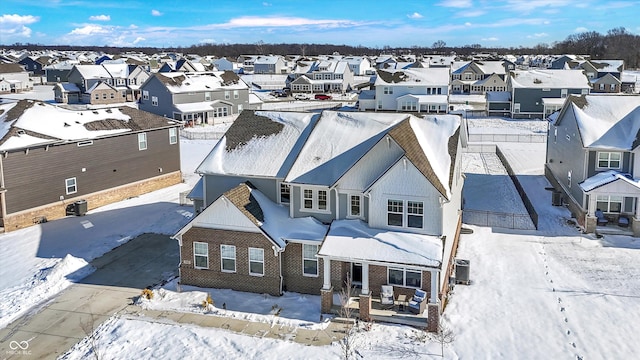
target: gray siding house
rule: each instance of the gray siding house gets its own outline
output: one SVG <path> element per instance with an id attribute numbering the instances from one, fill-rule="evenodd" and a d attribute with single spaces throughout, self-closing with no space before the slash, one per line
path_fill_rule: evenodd
<path id="1" fill-rule="evenodd" d="M 548 135 L 545 174 L 554 187 L 562 196 L 579 223 L 588 232 L 606 232 L 608 228 L 597 226 L 609 222 L 609 229 L 621 218 L 626 218 L 635 237 L 640 235 L 640 216 L 638 202 L 640 195 L 640 182 L 637 175 L 639 146 L 637 138 L 640 130 L 640 96 L 630 95 L 573 95 L 568 98 L 557 118 L 551 123 Z M 596 218 L 596 210 L 600 210 L 607 220 Z"/>
<path id="2" fill-rule="evenodd" d="M 552 99 L 565 98 L 570 94 L 589 94 L 591 87 L 589 82 L 583 71 L 579 70 L 537 70 L 518 70 L 510 72 L 509 76 L 507 80 L 508 89 L 511 93 L 511 117 L 516 118 L 544 118 L 544 99 Z"/>
<path id="3" fill-rule="evenodd" d="M 2 121 L 11 124 L 0 136 L 0 202 L 2 227 L 5 232 L 66 216 L 67 207 L 80 200 L 86 201 L 87 208 L 91 209 L 178 183 L 182 180 L 180 168 L 179 123 L 145 112 L 125 106 L 93 110 L 71 111 L 37 101 L 23 100 L 16 103 L 2 105 Z"/>
<path id="4" fill-rule="evenodd" d="M 153 74 L 140 88 L 142 95 L 139 101 L 139 109 L 162 116 L 186 122 L 189 125 L 205 123 L 212 124 L 221 123 L 230 120 L 232 116 L 240 113 L 249 106 L 249 94 L 248 87 L 233 71 L 211 72 L 193 74 L 177 72 L 173 73 Z"/>
<path id="5" fill-rule="evenodd" d="M 322 313 L 332 312 L 334 288 L 339 289 L 347 279 L 359 287 L 359 310 L 361 319 L 371 319 L 371 296 L 379 296 L 381 285 L 392 285 L 395 293 L 411 297 L 418 290 L 426 291 L 428 300 L 418 312 L 428 311 L 429 321 L 423 325 L 433 331 L 437 328 L 441 302 L 447 292 L 460 225 L 461 193 L 463 182 L 460 170 L 461 162 L 460 117 L 451 115 L 426 116 L 421 118 L 399 113 L 368 113 L 325 111 L 320 114 L 312 113 L 244 111 L 197 169 L 203 177 L 191 193 L 200 197 L 196 202 L 197 216 L 174 236 L 180 244 L 180 278 L 184 285 L 211 286 L 278 295 L 286 291 L 320 294 Z"/>

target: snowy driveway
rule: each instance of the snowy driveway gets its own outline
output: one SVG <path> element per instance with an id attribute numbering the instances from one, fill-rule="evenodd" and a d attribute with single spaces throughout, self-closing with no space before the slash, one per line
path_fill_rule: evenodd
<path id="1" fill-rule="evenodd" d="M 62 354 L 83 338 L 92 332 L 98 325 L 129 304 L 138 296 L 143 288 L 156 284 L 176 273 L 179 259 L 177 242 L 166 235 L 143 234 L 90 263 L 97 269 L 94 273 L 68 288 L 49 303 L 29 314 L 18 319 L 0 331 L 0 353 L 8 359 L 29 357 L 41 359 L 54 358 Z"/>

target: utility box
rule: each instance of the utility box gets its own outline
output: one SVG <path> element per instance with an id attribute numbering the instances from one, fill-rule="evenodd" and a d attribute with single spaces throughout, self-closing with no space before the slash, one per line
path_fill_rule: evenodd
<path id="1" fill-rule="evenodd" d="M 555 206 L 562 206 L 562 193 L 559 191 L 554 190 L 552 193 L 552 205 Z"/>
<path id="2" fill-rule="evenodd" d="M 87 201 L 85 200 L 79 200 L 73 203 L 74 214 L 77 216 L 83 216 L 87 213 L 88 207 Z"/>
<path id="3" fill-rule="evenodd" d="M 469 285 L 470 283 L 469 272 L 470 274 L 470 261 L 462 259 L 455 259 L 455 280 L 457 284 L 464 284 Z"/>

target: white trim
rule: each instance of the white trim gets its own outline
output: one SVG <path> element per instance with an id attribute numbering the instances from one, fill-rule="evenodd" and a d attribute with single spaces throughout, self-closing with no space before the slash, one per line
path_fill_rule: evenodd
<path id="1" fill-rule="evenodd" d="M 249 275 L 254 276 L 264 276 L 265 274 L 265 263 L 264 258 L 265 260 L 264 253 L 264 249 L 260 248 L 256 248 L 250 247 L 248 249 L 248 263 Z M 261 263 L 262 265 L 262 273 L 255 273 L 251 271 L 251 264 L 252 262 L 257 263 Z M 262 254 L 262 259 L 261 261 L 253 260 L 251 258 L 251 251 L 253 250 L 259 250 Z"/>
<path id="2" fill-rule="evenodd" d="M 230 273 L 236 273 L 237 269 L 237 255 L 236 246 L 234 245 L 221 244 L 220 247 L 220 260 L 221 272 Z M 234 262 L 234 269 L 232 270 L 225 270 L 223 264 L 223 260 L 226 259 L 231 259 L 233 258 L 227 257 L 223 257 L 223 252 L 222 248 L 224 247 L 228 247 L 233 248 L 234 254 L 233 260 Z"/>
<path id="3" fill-rule="evenodd" d="M 148 149 L 148 140 L 146 132 L 141 132 L 143 133 L 138 133 L 138 147 L 139 151 L 143 151 Z"/>
<path id="4" fill-rule="evenodd" d="M 407 288 L 423 289 L 422 288 L 422 279 L 423 273 L 422 275 L 422 270 L 418 270 L 418 271 L 412 269 L 400 267 L 397 267 L 387 266 L 387 279 L 386 279 L 388 284 L 396 286 L 401 286 Z M 420 275 L 420 286 L 418 287 L 407 285 L 407 279 L 406 275 L 407 271 L 408 271 L 421 274 Z M 389 280 L 389 271 L 391 270 L 395 270 L 402 271 L 403 273 L 403 284 L 392 284 Z"/>
<path id="5" fill-rule="evenodd" d="M 363 219 L 364 217 L 363 211 L 364 209 L 364 199 L 362 194 L 356 193 L 347 193 L 347 211 L 346 218 L 349 219 Z M 359 214 L 355 215 L 352 214 L 352 197 L 357 197 L 359 201 Z"/>
<path id="6" fill-rule="evenodd" d="M 301 253 L 302 259 L 302 272 L 303 276 L 308 277 L 318 277 L 319 275 L 319 259 L 316 255 L 319 250 L 319 245 L 304 244 L 303 242 L 302 247 L 302 255 Z M 305 273 L 305 261 L 315 261 L 316 263 L 316 274 L 309 274 Z M 314 258 L 305 258 L 305 246 L 314 246 L 316 247 L 316 251 L 313 257 Z"/>
<path id="7" fill-rule="evenodd" d="M 77 182 L 77 178 L 75 177 L 71 177 L 73 178 L 69 178 L 65 179 L 65 185 L 66 195 L 77 193 L 78 189 Z M 71 180 L 73 181 L 73 185 L 69 185 L 69 181 Z M 73 187 L 74 190 L 72 191 L 69 190 L 70 187 Z"/>
<path id="8" fill-rule="evenodd" d="M 325 187 L 318 187 L 300 186 L 300 197 L 299 212 L 309 212 L 330 214 L 331 212 L 330 189 Z M 325 199 L 326 203 L 325 209 L 319 209 L 319 191 L 324 191 L 326 195 Z M 305 208 L 305 199 L 311 200 L 311 208 Z M 305 190 L 311 191 L 311 198 L 305 198 Z"/>
<path id="9" fill-rule="evenodd" d="M 607 169 L 618 170 L 622 169 L 623 161 L 624 157 L 622 152 L 614 151 L 596 151 L 596 162 L 595 166 L 597 170 Z M 619 165 L 618 167 L 612 167 L 610 166 L 612 161 L 610 156 L 613 154 L 618 154 L 620 157 L 618 161 Z M 608 154 L 607 162 L 609 166 L 601 167 L 600 164 L 600 154 Z"/>
<path id="10" fill-rule="evenodd" d="M 170 145 L 177 144 L 178 140 L 178 132 L 176 127 L 171 127 L 173 128 L 169 128 L 169 143 Z"/>
<path id="11" fill-rule="evenodd" d="M 425 225 L 424 201 L 411 199 L 404 199 L 399 197 L 397 198 L 386 198 L 387 202 L 385 214 L 386 216 L 386 226 L 391 228 L 414 229 L 424 229 Z M 396 212 L 391 212 L 394 214 L 401 214 L 402 218 L 402 225 L 393 225 L 389 224 L 388 216 L 390 212 L 388 207 L 389 205 L 389 201 L 401 202 L 402 213 Z M 422 227 L 415 227 L 409 226 L 409 216 L 413 216 L 411 215 L 417 216 L 421 215 L 422 219 Z M 422 214 L 409 214 L 409 202 L 421 204 L 422 206 Z"/>

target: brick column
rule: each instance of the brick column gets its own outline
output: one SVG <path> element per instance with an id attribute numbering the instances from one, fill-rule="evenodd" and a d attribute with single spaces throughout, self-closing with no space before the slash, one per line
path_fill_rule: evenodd
<path id="1" fill-rule="evenodd" d="M 427 306 L 428 318 L 427 325 L 427 331 L 432 332 L 437 332 L 440 319 L 440 302 L 434 304 L 430 302 Z"/>
<path id="2" fill-rule="evenodd" d="M 362 321 L 370 321 L 371 319 L 370 315 L 371 305 L 371 293 L 370 291 L 366 294 L 361 294 L 359 298 L 359 316 Z"/>
<path id="3" fill-rule="evenodd" d="M 330 289 L 321 289 L 321 313 L 326 314 L 330 314 L 333 303 L 333 287 L 328 288 Z"/>

